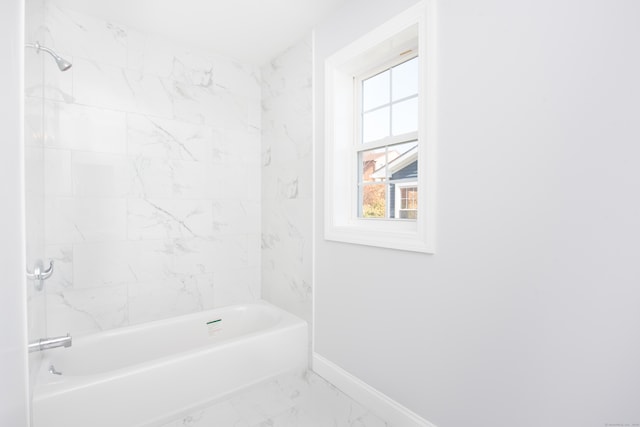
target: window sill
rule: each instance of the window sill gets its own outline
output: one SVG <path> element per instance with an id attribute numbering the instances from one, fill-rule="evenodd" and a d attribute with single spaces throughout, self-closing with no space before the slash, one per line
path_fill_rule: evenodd
<path id="1" fill-rule="evenodd" d="M 386 230 L 381 229 L 377 221 L 365 220 L 367 221 L 358 221 L 354 224 L 339 226 L 329 226 L 325 231 L 325 240 L 392 249 L 433 254 L 434 249 L 428 240 L 424 230 L 417 230 L 416 222 L 408 222 L 401 224 L 396 223 L 391 225 L 401 225 L 405 227 L 385 227 Z M 415 227 L 406 227 L 407 225 L 412 225 Z M 371 224 L 362 224 L 363 222 Z"/>

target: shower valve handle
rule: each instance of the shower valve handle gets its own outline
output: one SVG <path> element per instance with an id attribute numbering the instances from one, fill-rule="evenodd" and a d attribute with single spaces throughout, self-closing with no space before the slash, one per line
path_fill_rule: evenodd
<path id="1" fill-rule="evenodd" d="M 35 288 L 37 291 L 41 291 L 43 287 L 43 283 L 46 279 L 50 278 L 54 271 L 54 261 L 50 259 L 49 263 L 49 267 L 45 270 L 43 270 L 43 266 L 41 261 L 38 261 L 35 266 L 33 272 L 27 271 L 26 275 L 28 279 L 35 281 Z"/>

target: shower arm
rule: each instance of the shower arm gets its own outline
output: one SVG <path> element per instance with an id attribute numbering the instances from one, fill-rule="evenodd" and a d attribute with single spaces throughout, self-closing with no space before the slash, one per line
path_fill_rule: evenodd
<path id="1" fill-rule="evenodd" d="M 40 45 L 38 41 L 34 42 L 36 43 L 30 43 L 26 44 L 26 47 L 36 49 L 36 52 L 44 51 L 50 54 L 56 58 L 61 58 L 52 50 L 44 46 Z"/>
<path id="2" fill-rule="evenodd" d="M 53 57 L 61 71 L 65 71 L 71 68 L 72 64 L 68 61 L 61 57 L 54 51 L 51 49 L 41 45 L 37 40 L 35 43 L 27 43 L 25 47 L 35 49 L 38 54 L 41 51 L 47 52 L 49 54 Z"/>

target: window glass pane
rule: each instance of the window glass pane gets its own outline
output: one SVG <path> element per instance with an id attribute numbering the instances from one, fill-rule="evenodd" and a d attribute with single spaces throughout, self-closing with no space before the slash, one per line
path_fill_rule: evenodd
<path id="1" fill-rule="evenodd" d="M 360 173 L 359 182 L 380 182 L 386 178 L 386 170 L 385 166 L 386 162 L 386 147 L 385 147 L 364 151 L 359 154 Z"/>
<path id="2" fill-rule="evenodd" d="M 418 178 L 418 157 L 417 142 L 414 143 L 400 144 L 389 148 L 388 154 L 389 162 L 387 166 L 387 173 L 391 183 L 397 183 L 404 188 L 407 186 L 407 182 L 415 182 Z"/>
<path id="3" fill-rule="evenodd" d="M 397 175 L 400 172 L 405 170 L 405 166 L 417 160 L 417 153 L 418 141 L 414 141 L 410 142 L 389 146 L 388 150 L 389 176 Z M 403 173 L 405 179 L 407 174 L 408 173 Z"/>
<path id="4" fill-rule="evenodd" d="M 405 133 L 417 131 L 418 129 L 418 98 L 414 98 L 392 105 L 392 135 L 400 135 Z"/>
<path id="5" fill-rule="evenodd" d="M 368 142 L 378 140 L 383 138 L 389 136 L 390 126 L 390 120 L 389 107 L 385 107 L 380 109 L 372 111 L 363 115 L 363 124 L 362 126 L 363 142 Z"/>
<path id="6" fill-rule="evenodd" d="M 362 198 L 361 217 L 368 218 L 385 218 L 386 214 L 386 184 L 364 184 L 362 187 Z"/>
<path id="7" fill-rule="evenodd" d="M 390 103 L 390 69 L 384 72 L 363 81 L 363 92 L 362 96 L 363 100 L 363 111 L 367 111 L 373 108 Z"/>
<path id="8" fill-rule="evenodd" d="M 395 101 L 418 93 L 419 76 L 418 69 L 418 59 L 417 57 L 397 66 L 392 69 L 392 100 Z"/>

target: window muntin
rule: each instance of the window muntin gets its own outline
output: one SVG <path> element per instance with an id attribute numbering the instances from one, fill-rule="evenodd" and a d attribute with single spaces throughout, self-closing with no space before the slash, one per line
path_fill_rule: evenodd
<path id="1" fill-rule="evenodd" d="M 361 95 L 357 113 L 360 132 L 356 149 L 358 168 L 358 204 L 357 217 L 362 218 L 417 220 L 417 208 L 398 210 L 394 186 L 411 178 L 417 194 L 418 122 L 419 111 L 418 94 L 419 81 L 418 58 L 415 54 L 410 58 L 402 57 L 383 70 L 356 80 L 357 91 Z M 414 52 L 409 50 L 405 54 Z"/>

